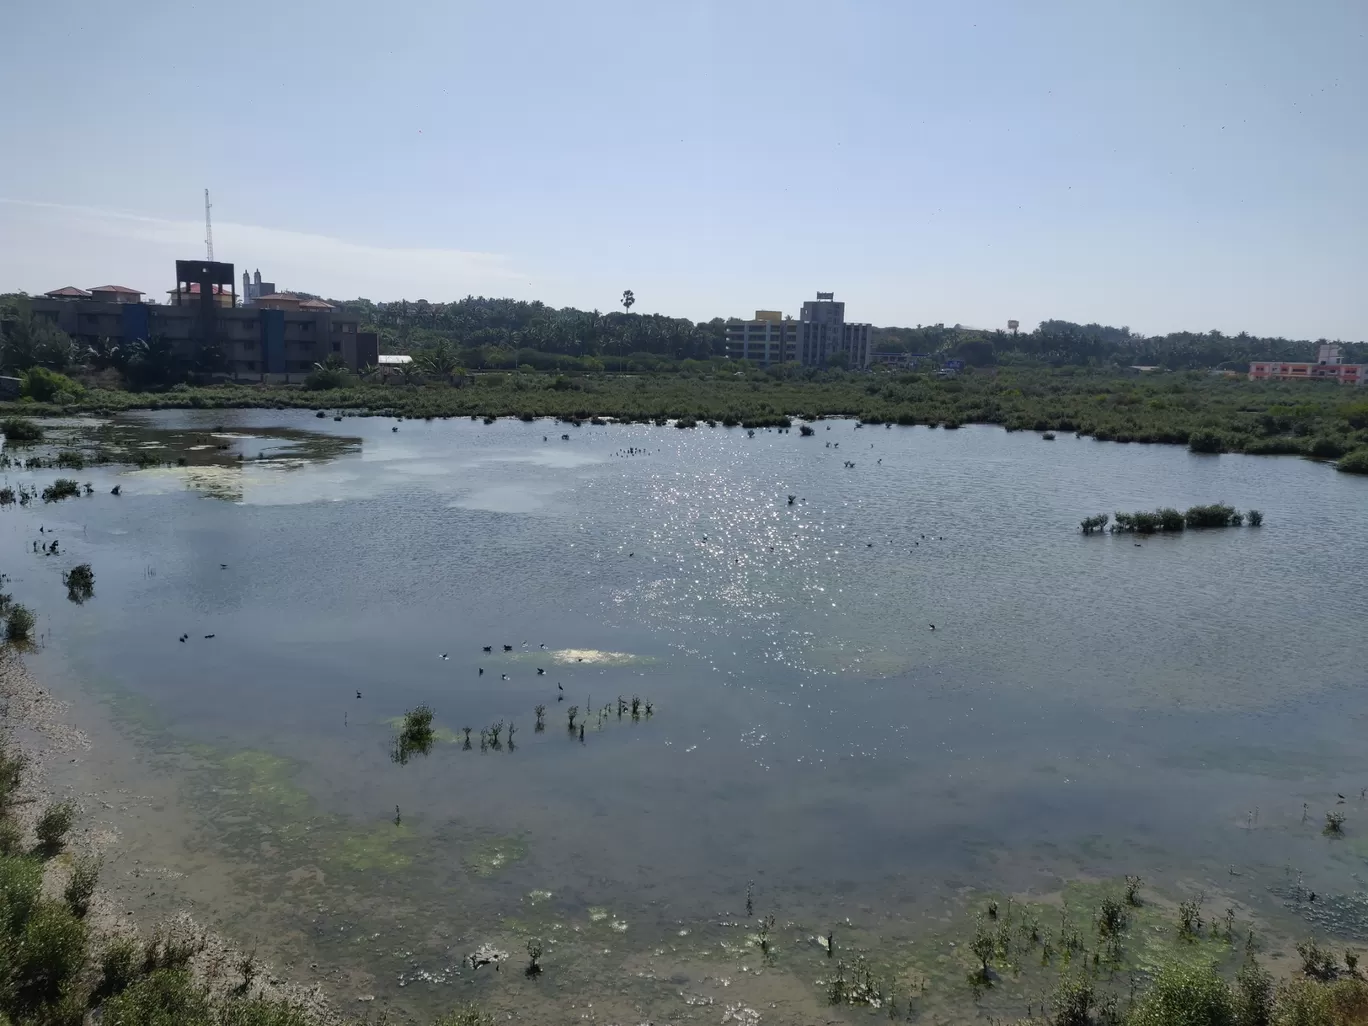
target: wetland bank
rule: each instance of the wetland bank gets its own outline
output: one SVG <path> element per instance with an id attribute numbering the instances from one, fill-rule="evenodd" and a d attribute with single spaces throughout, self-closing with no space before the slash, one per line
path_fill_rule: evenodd
<path id="1" fill-rule="evenodd" d="M 74 423 L 49 430 L 51 452 L 118 447 L 150 464 L 6 471 L 6 486 L 40 492 L 60 476 L 93 484 L 89 494 L 0 510 L 6 589 L 38 616 L 32 672 L 86 715 L 128 758 L 53 769 L 123 840 L 108 869 L 127 882 L 155 871 L 158 885 L 127 892 L 161 913 L 182 900 L 203 903 L 226 933 L 335 993 L 345 1012 L 424 1017 L 468 1000 L 533 1021 L 723 1021 L 807 1022 L 867 1015 L 871 997 L 934 1022 L 1026 1017 L 1052 988 L 1070 925 L 1081 938 L 1071 964 L 1110 955 L 1093 921 L 1130 873 L 1146 880 L 1119 952 L 1102 975 L 1121 996 L 1168 958 L 1210 955 L 1233 973 L 1253 932 L 1260 959 L 1296 967 L 1295 942 L 1315 933 L 1336 951 L 1368 940 L 1363 887 L 1368 775 L 1360 652 L 1344 641 L 1368 548 L 1361 527 L 1368 482 L 1295 458 L 1217 456 L 972 427 L 953 432 L 821 422 L 816 433 L 461 421 L 318 420 L 306 412 L 210 410 L 129 414 L 102 428 Z M 1083 538 L 1075 525 L 1096 511 L 1214 503 L 1266 514 L 1260 529 Z M 431 709 L 429 743 L 393 758 L 406 712 Z M 61 575 L 89 564 L 94 596 L 72 603 Z M 993 936 L 988 987 L 972 983 L 980 931 Z M 1200 937 L 1179 936 L 1182 906 L 1202 895 Z M 1325 834 L 1326 812 L 1344 815 L 1341 835 Z M 540 974 L 522 973 L 536 943 Z M 508 954 L 475 968 L 470 954 Z"/>

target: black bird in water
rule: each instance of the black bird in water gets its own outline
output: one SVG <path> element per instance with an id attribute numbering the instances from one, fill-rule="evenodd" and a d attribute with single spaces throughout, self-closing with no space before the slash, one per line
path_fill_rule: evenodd
<path id="1" fill-rule="evenodd" d="M 514 646 L 505 644 L 503 647 L 503 652 L 511 652 Z"/>
<path id="2" fill-rule="evenodd" d="M 483 646 L 483 652 L 488 653 L 492 652 L 492 646 Z"/>
<path id="3" fill-rule="evenodd" d="M 506 681 L 507 679 L 508 681 L 508 676 L 505 672 L 504 674 L 501 674 L 501 679 Z"/>
<path id="4" fill-rule="evenodd" d="M 220 564 L 221 569 L 227 569 L 229 565 L 227 564 Z"/>
<path id="5" fill-rule="evenodd" d="M 563 691 L 563 685 L 559 683 L 558 684 L 558 691 Z"/>
<path id="6" fill-rule="evenodd" d="M 449 659 L 449 654 L 445 653 L 443 653 L 440 658 L 445 661 Z"/>
<path id="7" fill-rule="evenodd" d="M 356 696 L 357 700 L 362 698 L 362 693 L 359 689 L 356 692 Z"/>
<path id="8" fill-rule="evenodd" d="M 214 639 L 216 636 L 215 634 L 208 634 L 203 637 L 207 640 L 207 639 Z"/>
<path id="9" fill-rule="evenodd" d="M 182 643 L 186 642 L 188 638 L 188 635 L 182 635 L 178 640 Z"/>
<path id="10" fill-rule="evenodd" d="M 931 631 L 935 631 L 937 627 L 933 624 L 929 624 L 929 628 Z"/>
<path id="11" fill-rule="evenodd" d="M 484 672 L 483 668 L 481 667 L 479 668 L 478 669 L 478 675 L 482 676 Z"/>
<path id="12" fill-rule="evenodd" d="M 544 675 L 546 671 L 542 668 L 537 668 L 536 672 L 538 676 L 539 675 Z"/>

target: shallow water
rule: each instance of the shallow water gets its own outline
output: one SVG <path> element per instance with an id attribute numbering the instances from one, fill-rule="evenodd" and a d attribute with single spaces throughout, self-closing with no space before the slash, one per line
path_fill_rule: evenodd
<path id="1" fill-rule="evenodd" d="M 320 948 L 370 967 L 382 992 L 415 966 L 434 973 L 454 940 L 513 917 L 560 916 L 627 948 L 741 913 L 750 880 L 759 905 L 806 924 L 875 919 L 904 937 L 966 889 L 1047 890 L 1064 878 L 1137 872 L 1172 885 L 1221 878 L 1252 907 L 1280 908 L 1273 890 L 1294 871 L 1326 893 L 1354 893 L 1368 850 L 1354 838 L 1356 817 L 1367 827 L 1362 573 L 1368 565 L 1368 482 L 1301 459 L 1228 456 L 973 428 L 949 431 L 820 423 L 816 434 L 452 421 L 326 420 L 280 411 L 214 411 L 125 417 L 122 428 L 231 447 L 186 468 L 80 470 L 95 495 L 0 513 L 11 591 L 39 613 L 45 671 L 112 696 L 200 769 L 183 771 L 202 837 L 246 867 L 272 923 L 292 922 Z M 1265 526 L 1158 537 L 1081 536 L 1077 521 L 1090 513 L 1220 501 L 1265 512 Z M 398 916 L 428 932 L 399 954 L 359 954 L 318 927 L 316 905 L 337 901 L 357 933 Z M 446 739 L 474 727 L 472 750 L 447 740 L 402 767 L 389 759 L 394 716 L 428 702 Z M 80 561 L 94 565 L 97 597 L 81 607 L 66 602 L 59 572 Z M 480 728 L 500 720 L 516 723 L 515 749 L 479 751 Z M 1316 827 L 1344 792 L 1350 837 L 1328 842 Z M 634 694 L 653 704 L 649 718 L 596 710 Z M 319 433 L 317 445 L 260 437 L 265 427 Z M 583 741 L 565 728 L 570 705 L 593 709 Z M 329 887 L 298 887 L 301 865 L 325 866 Z M 9 482 L 46 484 L 63 472 L 8 472 Z M 57 536 L 63 555 L 39 556 L 30 543 Z M 545 732 L 533 730 L 536 704 L 547 705 Z"/>

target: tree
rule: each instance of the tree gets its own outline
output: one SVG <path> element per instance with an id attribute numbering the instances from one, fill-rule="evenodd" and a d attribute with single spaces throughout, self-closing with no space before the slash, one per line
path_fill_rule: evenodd
<path id="1" fill-rule="evenodd" d="M 437 343 L 421 351 L 416 360 L 419 364 L 423 372 L 451 383 L 456 375 L 461 371 L 460 362 L 454 346 L 448 340 L 442 340 Z"/>
<path id="2" fill-rule="evenodd" d="M 629 289 L 623 291 L 621 302 L 626 313 L 630 313 L 630 309 L 635 303 L 635 299 L 633 291 Z"/>
<path id="3" fill-rule="evenodd" d="M 128 376 L 135 387 L 156 387 L 168 384 L 179 375 L 179 368 L 173 344 L 162 335 L 154 335 L 148 339 L 139 339 L 130 344 L 127 365 Z"/>
<path id="4" fill-rule="evenodd" d="M 71 338 L 46 318 L 29 315 L 16 320 L 9 325 L 3 337 L 3 346 L 0 350 L 0 362 L 7 371 L 16 374 L 36 365 L 40 365 L 61 371 L 73 362 L 73 344 Z"/>

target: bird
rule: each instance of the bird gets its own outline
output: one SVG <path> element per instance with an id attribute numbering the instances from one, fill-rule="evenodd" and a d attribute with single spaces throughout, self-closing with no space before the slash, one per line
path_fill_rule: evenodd
<path id="1" fill-rule="evenodd" d="M 634 557 L 634 552 L 629 552 L 629 557 Z"/>
<path id="2" fill-rule="evenodd" d="M 510 652 L 514 649 L 512 645 L 505 644 L 503 647 L 503 652 Z"/>
<path id="3" fill-rule="evenodd" d="M 492 652 L 492 646 L 483 646 L 483 652 L 488 653 Z"/>
<path id="4" fill-rule="evenodd" d="M 544 643 L 540 643 L 539 646 L 539 648 L 543 649 L 545 648 L 545 644 Z"/>
<path id="5" fill-rule="evenodd" d="M 557 688 L 558 686 L 558 691 L 563 691 L 563 685 L 559 683 L 558 682 Z"/>
<path id="6" fill-rule="evenodd" d="M 449 659 L 449 654 L 445 653 L 444 653 L 439 657 L 444 661 Z"/>
<path id="7" fill-rule="evenodd" d="M 217 635 L 213 634 L 208 634 L 204 636 L 205 640 L 214 638 Z"/>
<path id="8" fill-rule="evenodd" d="M 931 631 L 935 631 L 937 627 L 933 624 L 929 624 L 929 628 Z"/>
<path id="9" fill-rule="evenodd" d="M 872 548 L 873 543 L 871 542 L 867 542 L 867 548 Z"/>
<path id="10" fill-rule="evenodd" d="M 362 698 L 362 693 L 359 689 L 356 692 L 356 696 L 357 700 Z"/>
<path id="11" fill-rule="evenodd" d="M 220 566 L 221 569 L 227 569 L 229 565 L 221 563 Z"/>
<path id="12" fill-rule="evenodd" d="M 1313 891 L 1309 893 L 1308 900 L 1310 902 L 1314 902 L 1316 899 L 1316 893 Z"/>
<path id="13" fill-rule="evenodd" d="M 392 432 L 396 432 L 398 431 L 398 427 L 397 426 L 393 426 L 392 428 Z"/>
<path id="14" fill-rule="evenodd" d="M 536 672 L 538 676 L 539 675 L 544 675 L 546 671 L 542 668 L 537 668 Z"/>
<path id="15" fill-rule="evenodd" d="M 187 639 L 184 635 L 178 639 L 181 643 L 185 643 Z"/>
<path id="16" fill-rule="evenodd" d="M 1337 804 L 1343 804 L 1346 800 L 1344 795 L 1337 793 L 1337 800 L 1338 798 Z"/>
<path id="17" fill-rule="evenodd" d="M 508 681 L 508 676 L 506 673 L 502 673 L 504 674 L 501 674 L 501 679 L 506 681 L 507 679 Z"/>
<path id="18" fill-rule="evenodd" d="M 478 669 L 478 675 L 482 676 L 484 672 L 484 668 L 480 667 Z"/>

